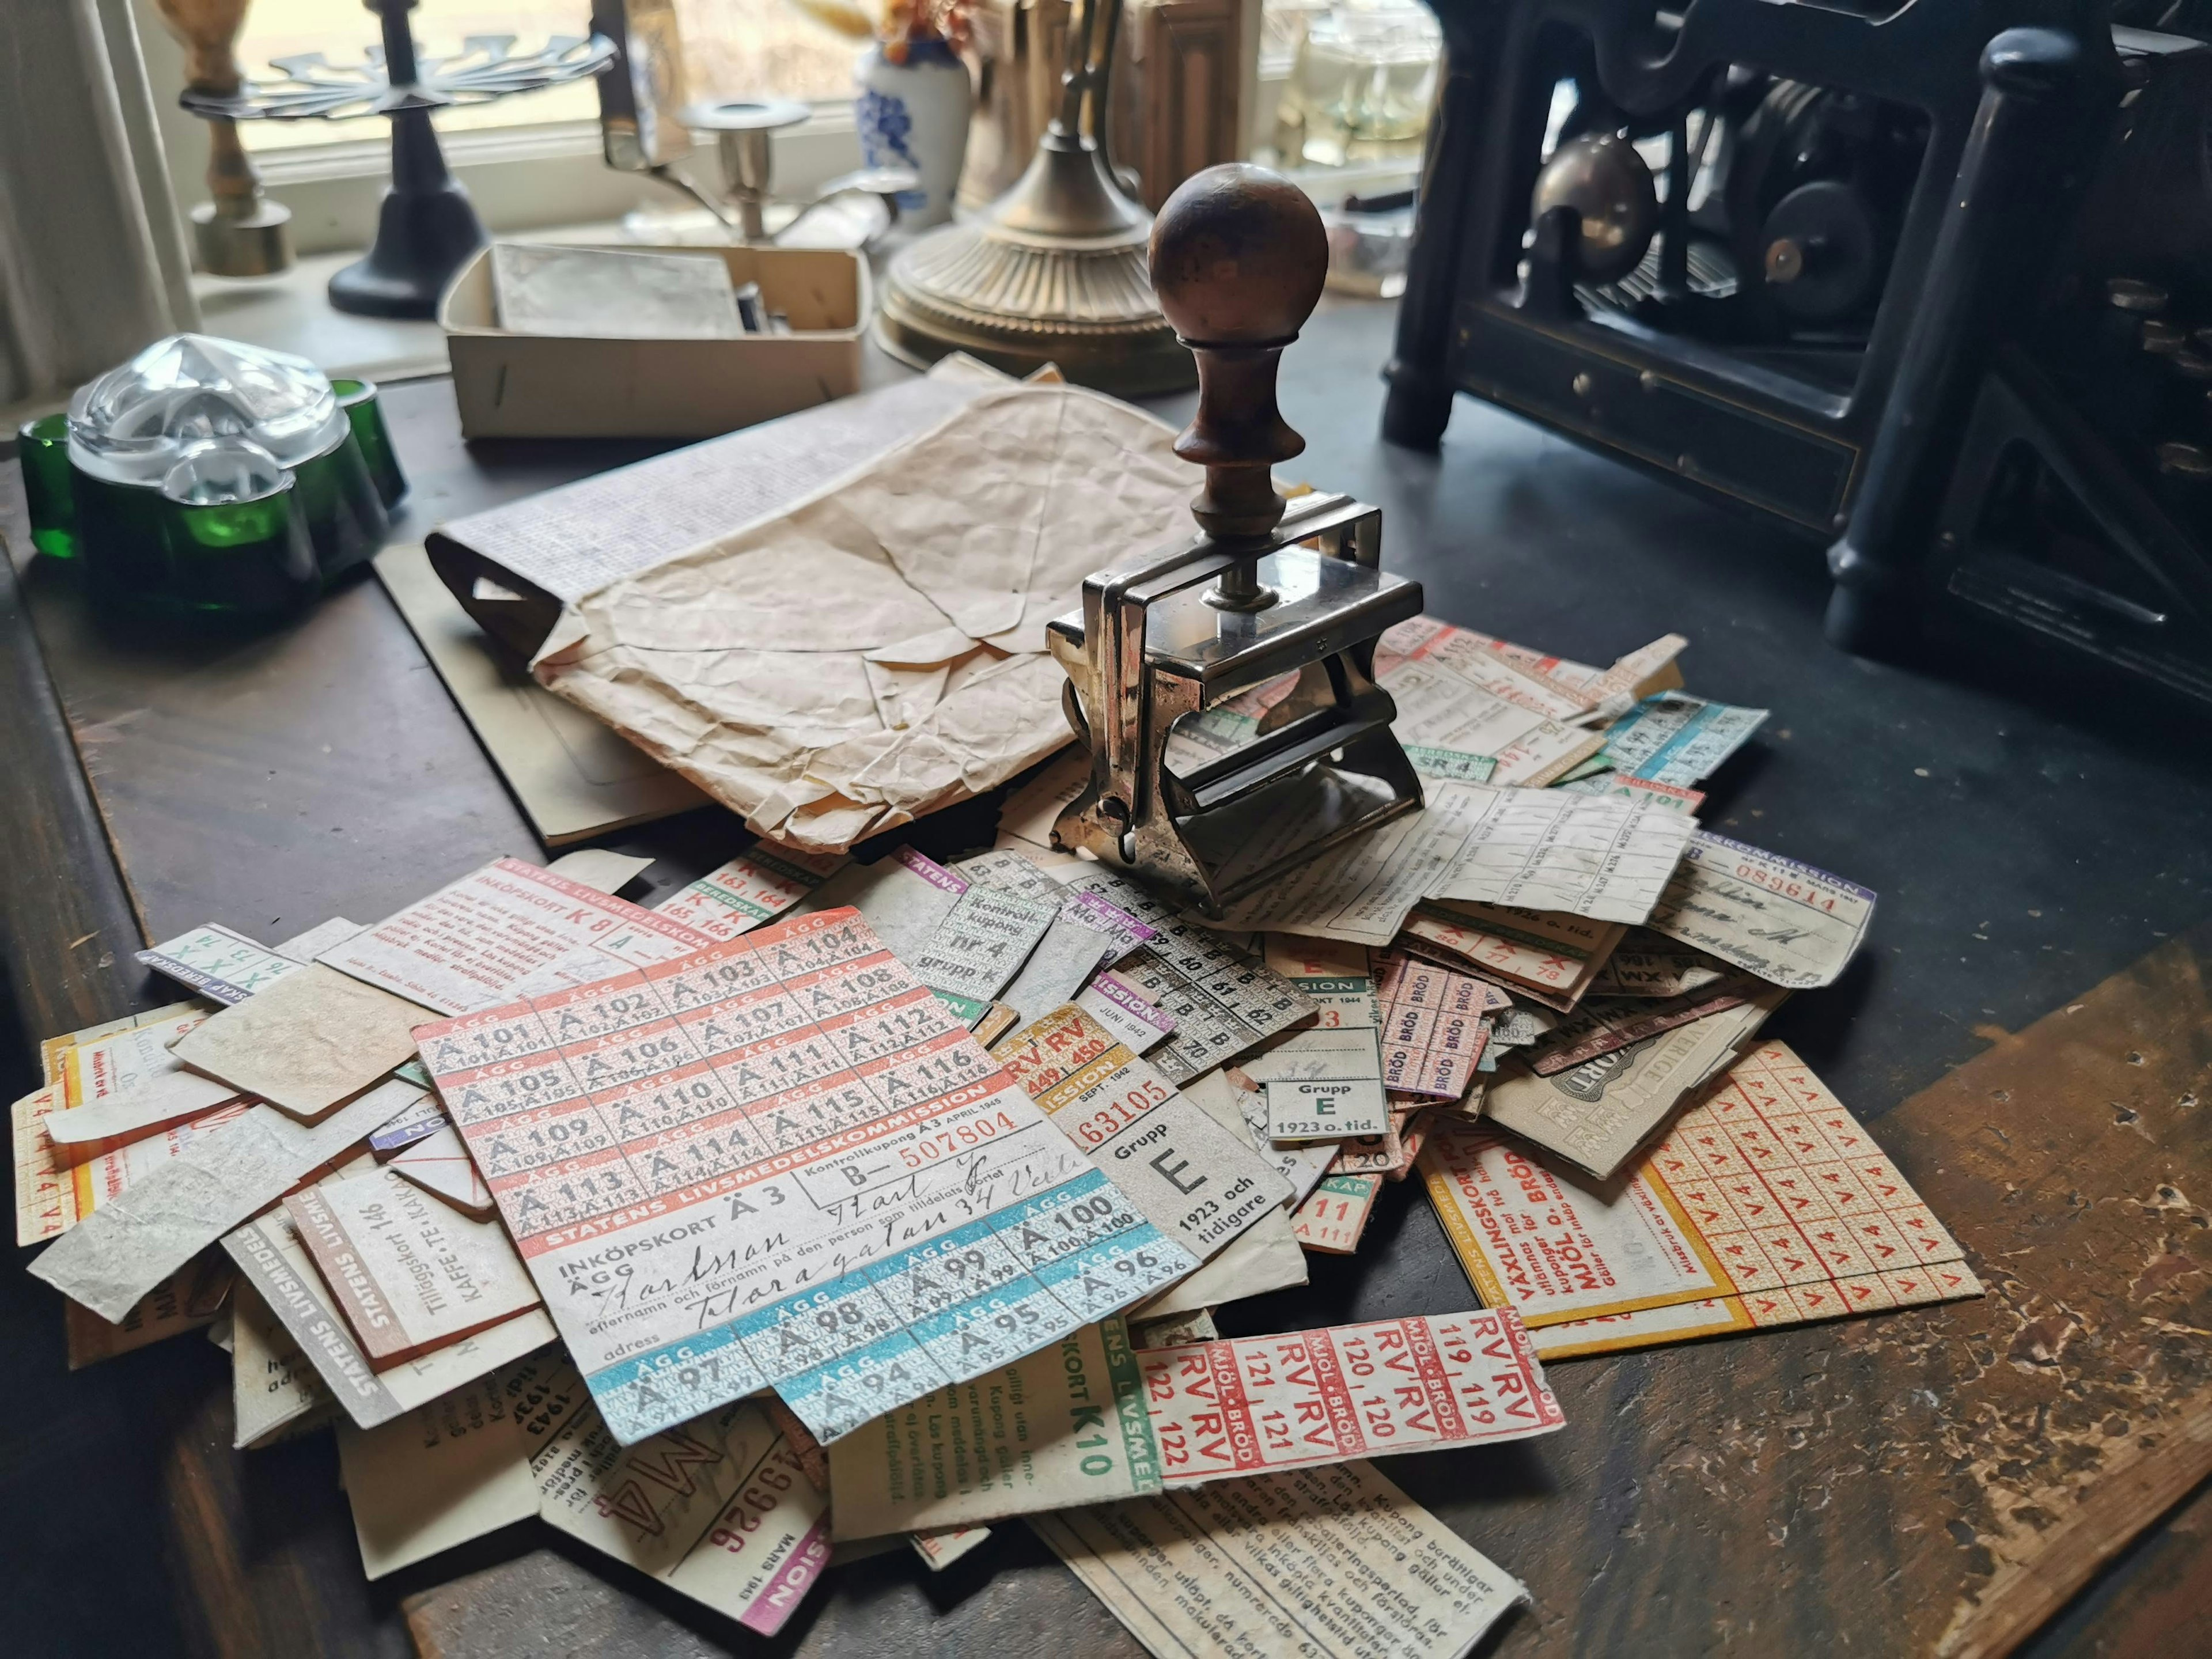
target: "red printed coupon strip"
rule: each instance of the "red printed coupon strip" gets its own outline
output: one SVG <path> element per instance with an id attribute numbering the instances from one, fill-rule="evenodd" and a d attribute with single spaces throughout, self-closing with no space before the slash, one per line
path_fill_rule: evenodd
<path id="1" fill-rule="evenodd" d="M 1495 903 L 1431 901 L 1419 905 L 1407 917 L 1401 937 L 1407 950 L 1500 983 L 1512 992 L 1565 1012 L 1575 1006 L 1626 930 L 1620 924 Z"/>
<path id="2" fill-rule="evenodd" d="M 1609 1197 L 1486 1129 L 1449 1129 L 1431 1139 L 1421 1161 L 1431 1198 L 1469 1278 L 1487 1304 L 1516 1308 L 1531 1328 L 1563 1328 L 1553 1353 L 1602 1352 L 1735 1328 L 1792 1323 L 1980 1293 L 1958 1245 L 1859 1122 L 1785 1045 L 1767 1041 L 1735 1065 L 1718 1090 L 1686 1112 Z"/>
<path id="3" fill-rule="evenodd" d="M 1012 1367 L 894 1410 L 830 1448 L 836 1535 L 857 1537 L 957 1525 L 1121 1498 L 1220 1479 L 1426 1449 L 1517 1438 L 1556 1431 L 1564 1421 L 1522 1323 L 1508 1310 L 1492 1310 L 1134 1351 L 1118 1317 L 1078 1333 Z"/>

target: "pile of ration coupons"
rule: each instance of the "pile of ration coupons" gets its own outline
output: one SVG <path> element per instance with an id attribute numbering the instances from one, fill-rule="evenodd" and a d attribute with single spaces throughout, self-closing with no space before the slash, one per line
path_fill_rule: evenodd
<path id="1" fill-rule="evenodd" d="M 75 1364 L 202 1327 L 234 1357 L 237 1443 L 252 1448 L 334 1424 L 365 1569 L 377 1577 L 532 1516 L 758 1632 L 779 1630 L 843 1551 L 909 1544 L 939 1569 L 1024 1517 L 1152 1652 L 1462 1655 L 1524 1592 L 1367 1460 L 1547 1434 L 1563 1426 L 1547 1361 L 1978 1294 L 1959 1248 L 1844 1104 L 1760 1025 L 1786 996 L 1832 984 L 1868 932 L 1873 893 L 1698 827 L 1698 788 L 1766 716 L 1683 694 L 1672 635 L 1601 671 L 1423 619 L 1387 634 L 1376 661 L 1425 803 L 1208 921 L 1181 912 L 1130 875 L 1051 848 L 1049 827 L 1088 772 L 1079 752 L 1050 763 L 1006 803 L 995 846 L 943 865 L 908 847 L 866 866 L 755 846 L 649 909 L 617 897 L 647 861 L 604 851 L 487 864 L 371 927 L 337 920 L 274 945 L 205 926 L 141 955 L 191 999 L 46 1044 L 46 1085 L 14 1107 L 19 1241 L 47 1244 L 29 1271 L 65 1293 Z M 1463 1312 L 1224 1339 L 1224 1306 L 1305 1283 L 1311 1253 L 1355 1253 L 1385 1184 L 1418 1174 L 1470 1286 Z M 1263 730 L 1276 687 L 1184 722 L 1175 742 L 1202 758 Z"/>

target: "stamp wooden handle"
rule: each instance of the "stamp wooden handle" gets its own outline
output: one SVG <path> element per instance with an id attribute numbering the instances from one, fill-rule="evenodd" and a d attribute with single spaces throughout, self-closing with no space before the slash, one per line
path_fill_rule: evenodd
<path id="1" fill-rule="evenodd" d="M 1279 359 L 1319 301 L 1328 264 L 1328 242 L 1319 214 L 1303 191 L 1275 172 L 1234 162 L 1198 172 L 1174 191 L 1156 217 L 1150 246 L 1150 274 L 1162 311 L 1198 361 L 1200 403 L 1190 424 L 1176 440 L 1176 453 L 1206 468 L 1207 485 L 1193 501 L 1193 514 L 1203 529 L 1218 540 L 1263 538 L 1274 527 L 1285 502 L 1273 487 L 1271 468 L 1304 451 L 1304 440 L 1282 420 L 1275 396 Z"/>

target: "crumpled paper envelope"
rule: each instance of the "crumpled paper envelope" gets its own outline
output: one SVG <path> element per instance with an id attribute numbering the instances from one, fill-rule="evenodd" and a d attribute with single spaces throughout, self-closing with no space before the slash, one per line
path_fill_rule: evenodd
<path id="1" fill-rule="evenodd" d="M 802 849 L 830 853 L 993 787 L 1070 741 L 1060 701 L 1066 676 L 1045 652 L 1045 623 L 1079 605 L 1085 575 L 1188 538 L 1196 471 L 1171 453 L 1172 429 L 1138 409 L 1079 387 L 1021 384 L 985 395 L 938 426 L 787 509 L 589 593 L 567 610 L 532 664 L 537 678 L 744 816 L 755 831 Z"/>

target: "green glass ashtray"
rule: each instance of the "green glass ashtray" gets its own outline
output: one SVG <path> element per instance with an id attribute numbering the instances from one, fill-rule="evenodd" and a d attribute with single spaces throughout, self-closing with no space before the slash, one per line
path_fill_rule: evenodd
<path id="1" fill-rule="evenodd" d="M 303 358 L 208 337 L 185 333 L 161 341 L 76 392 L 66 416 L 48 416 L 21 428 L 19 451 L 34 548 L 54 557 L 81 561 L 87 586 L 100 603 L 160 612 L 266 616 L 295 611 L 377 550 L 389 532 L 389 512 L 406 489 L 371 383 L 331 380 Z"/>

